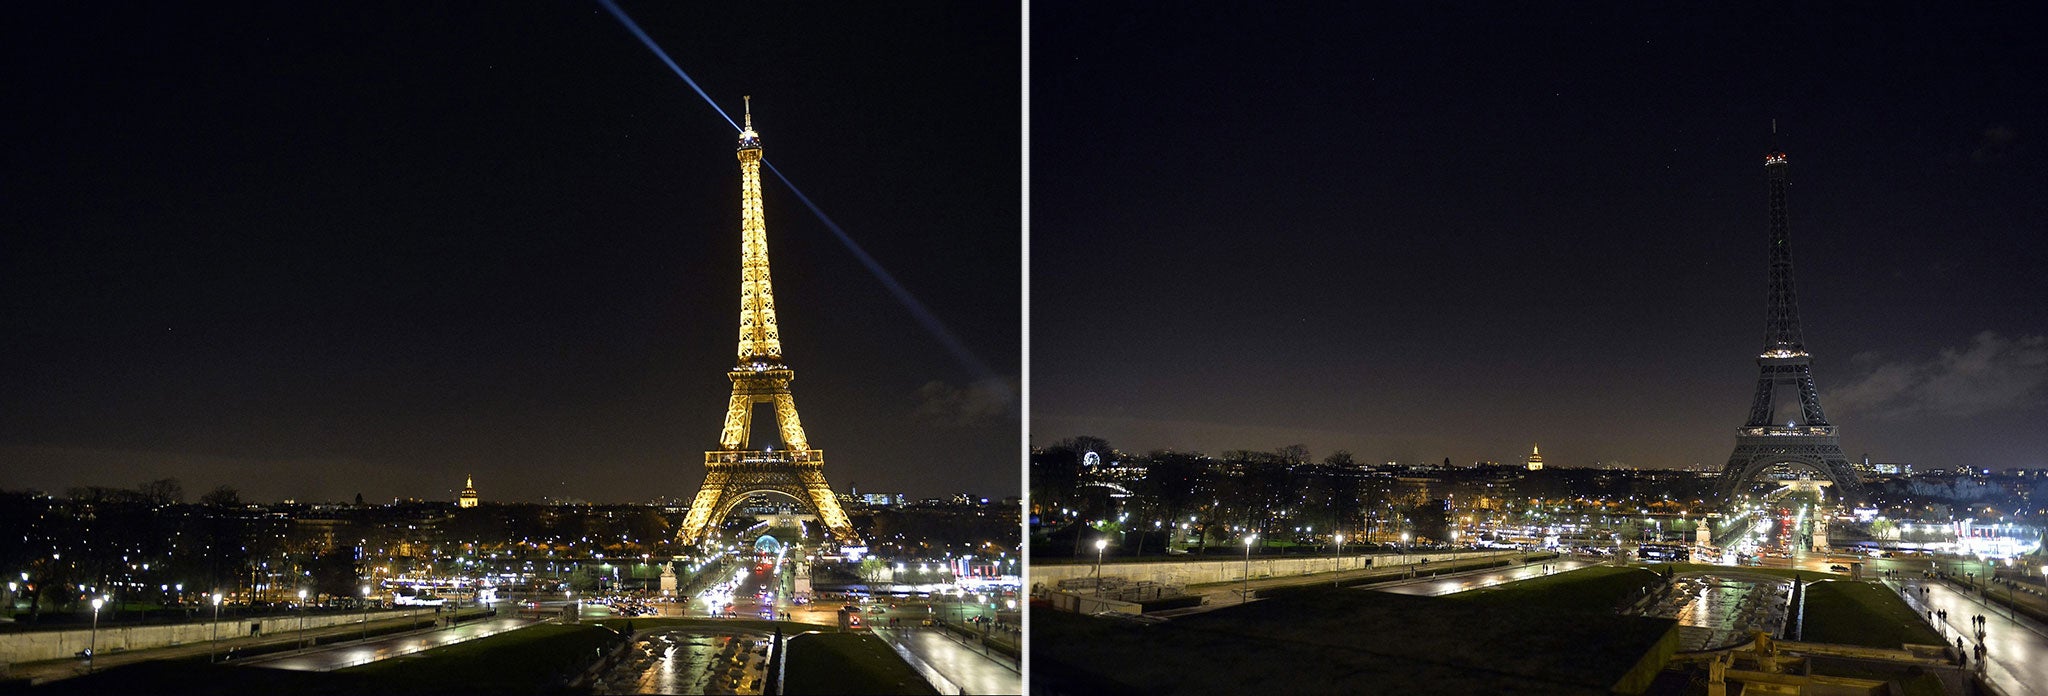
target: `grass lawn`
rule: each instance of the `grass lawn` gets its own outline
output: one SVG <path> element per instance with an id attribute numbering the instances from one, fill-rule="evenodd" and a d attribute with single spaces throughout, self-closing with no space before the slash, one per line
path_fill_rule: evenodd
<path id="1" fill-rule="evenodd" d="M 1944 640 L 1892 591 L 1881 585 L 1859 582 L 1831 581 L 1810 584 L 1806 591 L 1803 639 L 1810 642 L 1838 643 L 1871 647 L 1897 649 L 1907 643 L 1941 645 Z"/>
<path id="2" fill-rule="evenodd" d="M 576 625 L 541 624 L 479 639 L 339 671 L 335 674 L 362 677 L 385 686 L 377 691 L 405 692 L 520 693 L 540 693 L 560 690 L 554 686 L 593 662 L 598 651 L 616 643 L 619 634 L 605 628 L 588 624 Z"/>
<path id="3" fill-rule="evenodd" d="M 797 636 L 789 640 L 785 693 L 793 694 L 937 694 L 936 690 L 921 676 L 907 664 L 881 639 L 867 633 L 827 633 Z"/>
<path id="4" fill-rule="evenodd" d="M 1446 599 L 1498 606 L 1533 607 L 1595 611 L 1609 611 L 1645 587 L 1653 586 L 1659 579 L 1656 574 L 1642 568 L 1609 566 L 1591 566 L 1579 569 L 1446 596 Z"/>

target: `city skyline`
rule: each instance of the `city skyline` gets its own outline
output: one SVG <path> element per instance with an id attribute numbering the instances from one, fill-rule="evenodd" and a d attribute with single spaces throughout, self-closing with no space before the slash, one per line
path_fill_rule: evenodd
<path id="1" fill-rule="evenodd" d="M 1845 18 L 1816 7 L 1757 6 L 1710 12 L 1700 8 L 1274 8 L 1161 15 L 1143 23 L 1105 8 L 1038 7 L 1035 31 L 1032 444 L 1096 435 L 1129 452 L 1264 450 L 1299 442 L 1320 456 L 1342 448 L 1363 462 L 1512 461 L 1538 441 L 1552 466 L 1716 467 L 1726 461 L 1751 400 L 1765 320 L 1768 229 L 1764 154 L 1781 148 L 1791 159 L 1790 224 L 1814 376 L 1850 459 L 2004 468 L 2048 463 L 2048 436 L 2032 425 L 2048 416 L 2048 292 L 2032 270 L 2048 253 L 2048 164 L 2030 143 L 2048 119 L 2031 85 L 2047 60 L 1995 10 L 1882 8 Z"/>
<path id="2" fill-rule="evenodd" d="M 636 501 L 689 495 L 703 478 L 702 452 L 716 444 L 728 390 L 738 275 L 739 183 L 731 126 L 599 3 L 470 10 L 403 5 L 259 8 L 140 8 L 109 15 L 68 7 L 35 8 L 13 22 L 14 82 L 28 99 L 11 122 L 10 215 L 0 272 L 7 307 L 0 487 L 49 490 L 177 478 L 194 494 L 229 483 L 254 500 L 451 499 L 465 475 L 476 475 L 488 501 Z M 1019 361 L 1019 40 L 1012 11 L 933 4 L 864 11 L 838 7 L 757 22 L 746 8 L 652 6 L 623 8 L 728 113 L 748 94 L 774 164 L 958 338 L 968 356 L 948 348 L 778 179 L 763 186 L 783 298 L 783 341 L 799 368 L 811 439 L 831 453 L 834 485 L 928 496 L 1015 490 Z"/>

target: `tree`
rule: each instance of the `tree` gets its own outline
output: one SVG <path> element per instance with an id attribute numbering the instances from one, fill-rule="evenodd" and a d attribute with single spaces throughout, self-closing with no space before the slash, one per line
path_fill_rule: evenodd
<path id="1" fill-rule="evenodd" d="M 200 498 L 200 504 L 210 507 L 225 509 L 241 508 L 243 504 L 240 498 L 238 490 L 231 486 L 222 484 Z"/>
<path id="2" fill-rule="evenodd" d="M 316 593 L 339 597 L 357 595 L 361 576 L 358 572 L 353 547 L 339 546 L 315 557 L 309 568 Z"/>
<path id="3" fill-rule="evenodd" d="M 1030 467 L 1030 484 L 1034 503 L 1054 509 L 1067 505 L 1074 499 L 1082 475 L 1081 466 L 1086 453 L 1093 452 L 1102 457 L 1112 456 L 1113 452 L 1106 440 L 1090 436 L 1079 436 L 1059 442 L 1051 447 L 1033 454 Z"/>
<path id="4" fill-rule="evenodd" d="M 143 484 L 137 489 L 144 503 L 158 507 L 183 504 L 185 495 L 181 484 L 177 478 L 166 478 L 152 481 Z"/>
<path id="5" fill-rule="evenodd" d="M 1448 499 L 1431 499 L 1409 508 L 1406 512 L 1415 534 L 1416 540 L 1427 539 L 1438 542 L 1448 541 L 1449 524 Z"/>
<path id="6" fill-rule="evenodd" d="M 1291 466 L 1308 463 L 1311 459 L 1311 451 L 1303 444 L 1290 444 L 1276 449 L 1275 454 L 1283 463 Z"/>
<path id="7" fill-rule="evenodd" d="M 1145 478 L 1140 482 L 1140 492 L 1156 502 L 1157 512 L 1170 524 L 1183 517 L 1185 512 L 1197 499 L 1208 463 L 1196 455 L 1168 452 L 1155 452 L 1148 459 Z"/>
<path id="8" fill-rule="evenodd" d="M 1337 450 L 1324 459 L 1325 464 L 1333 467 L 1346 468 L 1354 467 L 1355 463 L 1353 455 L 1349 452 L 1345 450 Z"/>

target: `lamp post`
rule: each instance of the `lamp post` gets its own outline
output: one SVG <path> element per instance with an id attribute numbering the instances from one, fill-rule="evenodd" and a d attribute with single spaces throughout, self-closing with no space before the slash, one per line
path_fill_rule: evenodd
<path id="1" fill-rule="evenodd" d="M 363 634 L 365 640 L 367 640 L 367 611 L 369 606 L 368 599 L 371 593 L 371 588 L 367 586 L 361 587 L 361 593 L 363 597 L 362 606 L 362 612 Z"/>
<path id="2" fill-rule="evenodd" d="M 1255 533 L 1246 537 L 1245 542 L 1244 583 L 1244 589 L 1241 595 L 1241 604 L 1248 602 L 1249 590 L 1249 558 L 1252 547 L 1257 537 Z"/>
<path id="3" fill-rule="evenodd" d="M 97 620 L 100 610 L 105 602 L 104 598 L 97 597 L 91 600 L 91 604 L 93 611 L 93 617 L 92 630 L 87 651 L 88 665 L 88 674 L 93 671 L 96 658 L 96 644 Z"/>
<path id="4" fill-rule="evenodd" d="M 1098 553 L 1098 560 L 1095 570 L 1095 594 L 1099 596 L 1101 592 L 1101 586 L 1102 582 L 1101 573 L 1103 558 L 1107 543 L 1106 539 L 1100 537 L 1095 543 Z"/>
<path id="5" fill-rule="evenodd" d="M 214 662 L 217 654 L 219 617 L 219 612 L 222 600 L 222 595 L 218 593 L 214 593 L 211 597 L 214 613 L 213 624 L 211 628 L 211 642 L 209 656 L 209 663 Z"/>
<path id="6" fill-rule="evenodd" d="M 1345 536 L 1340 533 L 1334 536 L 1333 543 L 1333 565 L 1335 570 L 1342 571 L 1342 548 Z"/>
<path id="7" fill-rule="evenodd" d="M 306 602 L 308 591 L 304 589 L 299 589 L 297 594 L 300 601 L 299 605 L 301 620 L 301 630 L 299 636 L 299 643 L 302 650 L 305 646 L 305 624 L 307 607 Z"/>

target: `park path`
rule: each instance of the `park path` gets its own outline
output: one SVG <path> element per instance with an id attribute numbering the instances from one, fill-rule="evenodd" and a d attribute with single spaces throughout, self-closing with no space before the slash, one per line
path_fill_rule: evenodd
<path id="1" fill-rule="evenodd" d="M 1952 648 L 1959 638 L 1973 654 L 1971 664 L 2009 696 L 2048 696 L 2048 629 L 2028 617 L 2011 618 L 2006 608 L 1985 602 L 1980 598 L 1938 581 L 1916 577 L 1885 581 L 1895 591 L 1904 590 L 1901 597 L 1941 632 Z M 1987 617 L 1982 635 L 1973 628 L 1972 616 Z M 1986 659 L 1980 662 L 1974 658 L 1974 646 L 1982 644 L 1986 650 Z M 1947 611 L 1947 617 L 1928 617 L 1928 611 Z"/>
<path id="2" fill-rule="evenodd" d="M 490 636 L 538 624 L 537 620 L 514 617 L 508 617 L 419 632 L 412 632 L 297 652 L 251 658 L 240 664 L 266 668 L 324 672 L 352 667 Z"/>
<path id="3" fill-rule="evenodd" d="M 1020 673 L 1005 657 L 994 654 L 985 647 L 972 645 L 950 635 L 942 628 L 875 628 L 874 633 L 907 657 L 915 656 L 912 666 L 922 674 L 928 669 L 938 674 L 943 679 L 930 679 L 931 674 L 924 674 L 941 693 L 976 694 L 1021 694 L 1023 687 Z"/>

